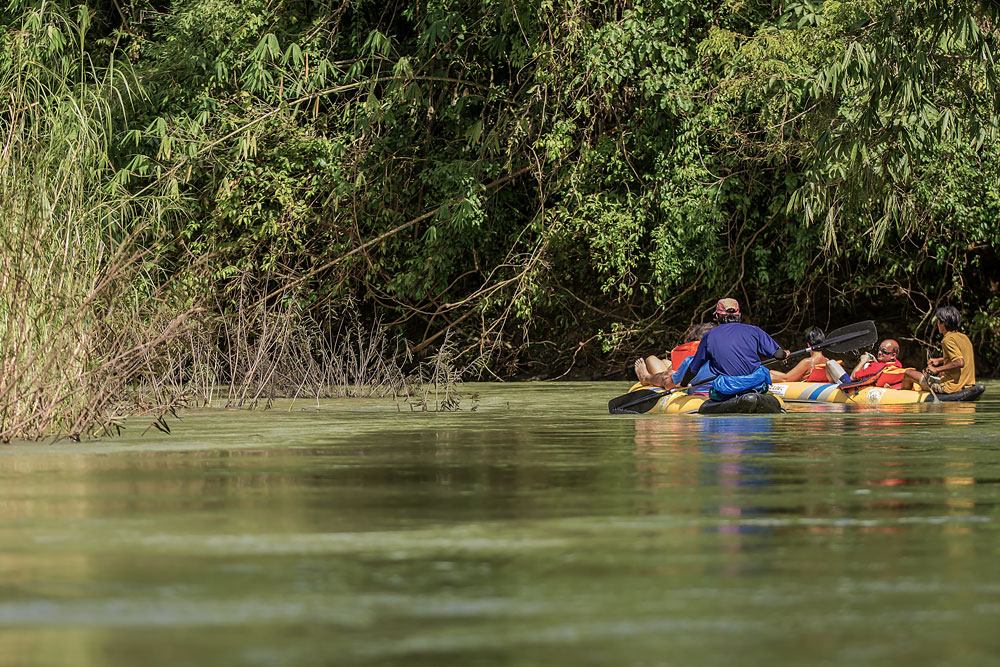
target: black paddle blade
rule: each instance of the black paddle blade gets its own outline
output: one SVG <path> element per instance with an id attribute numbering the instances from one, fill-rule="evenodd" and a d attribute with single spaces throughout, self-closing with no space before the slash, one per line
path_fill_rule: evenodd
<path id="1" fill-rule="evenodd" d="M 831 332 L 823 342 L 811 348 L 805 348 L 788 353 L 790 357 L 806 353 L 813 349 L 820 349 L 837 354 L 872 346 L 878 341 L 878 333 L 873 321 L 868 320 L 837 329 Z M 772 364 L 771 359 L 765 365 Z"/>
<path id="2" fill-rule="evenodd" d="M 646 389 L 640 389 L 612 399 L 608 402 L 609 414 L 641 414 L 647 412 L 653 408 L 661 398 L 668 394 L 662 390 Z"/>
<path id="3" fill-rule="evenodd" d="M 842 353 L 872 346 L 878 342 L 878 335 L 876 327 L 873 321 L 869 320 L 854 324 L 832 331 L 824 342 L 814 347 L 833 353 Z"/>

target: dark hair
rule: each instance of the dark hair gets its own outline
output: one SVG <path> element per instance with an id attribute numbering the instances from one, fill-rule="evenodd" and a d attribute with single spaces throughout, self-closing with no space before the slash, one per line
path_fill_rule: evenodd
<path id="1" fill-rule="evenodd" d="M 741 318 L 741 315 L 737 313 L 731 313 L 721 314 L 715 313 L 715 319 L 716 323 L 721 325 L 722 324 L 736 322 L 740 322 Z"/>
<path id="2" fill-rule="evenodd" d="M 949 305 L 939 307 L 936 311 L 935 316 L 938 321 L 944 325 L 946 330 L 950 331 L 954 331 L 958 329 L 961 323 L 961 315 L 955 307 Z"/>
<path id="3" fill-rule="evenodd" d="M 812 327 L 805 335 L 805 339 L 808 346 L 812 347 L 825 341 L 825 334 L 819 327 Z"/>
<path id="4" fill-rule="evenodd" d="M 704 324 L 696 324 L 689 327 L 684 336 L 684 343 L 701 340 L 705 333 L 712 329 L 715 325 L 711 323 Z"/>

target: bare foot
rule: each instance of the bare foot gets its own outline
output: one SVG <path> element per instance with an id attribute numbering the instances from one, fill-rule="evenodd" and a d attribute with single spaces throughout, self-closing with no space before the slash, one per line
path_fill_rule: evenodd
<path id="1" fill-rule="evenodd" d="M 648 379 L 652 376 L 648 371 L 645 360 L 642 358 L 638 358 L 635 362 L 634 366 L 637 378 L 641 384 L 646 385 L 650 384 Z"/>

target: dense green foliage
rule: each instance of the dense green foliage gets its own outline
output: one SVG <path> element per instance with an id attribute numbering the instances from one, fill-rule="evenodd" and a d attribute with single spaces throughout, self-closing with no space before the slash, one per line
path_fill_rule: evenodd
<path id="1" fill-rule="evenodd" d="M 107 150 L 107 180 L 138 194 L 155 191 L 175 202 L 155 219 L 157 252 L 165 266 L 179 266 L 192 256 L 207 258 L 212 280 L 198 284 L 221 313 L 250 292 L 328 321 L 349 304 L 396 327 L 421 350 L 438 345 L 449 327 L 469 354 L 486 353 L 496 374 L 558 376 L 572 367 L 617 368 L 633 351 L 659 352 L 724 294 L 742 299 L 751 318 L 788 338 L 807 326 L 872 317 L 901 335 L 930 338 L 929 313 L 943 300 L 963 307 L 987 369 L 997 365 L 1000 277 L 996 262 L 1000 183 L 1000 144 L 997 139 L 996 14 L 992 3 L 952 0 L 743 1 L 641 0 L 614 3 L 578 0 L 357 0 L 137 0 L 88 3 L 84 61 L 101 72 L 115 62 L 131 62 L 135 77 L 120 77 L 121 116 L 107 120 L 116 140 Z M 75 3 L 14 0 L 0 13 L 5 29 L 1 51 L 33 22 L 64 30 L 53 16 L 82 20 Z M 38 65 L 47 68 L 66 56 L 53 48 Z"/>

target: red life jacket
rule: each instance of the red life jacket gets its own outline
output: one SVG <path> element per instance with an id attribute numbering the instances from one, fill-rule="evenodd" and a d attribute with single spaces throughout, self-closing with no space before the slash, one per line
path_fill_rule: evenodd
<path id="1" fill-rule="evenodd" d="M 830 381 L 826 373 L 826 364 L 823 363 L 813 366 L 811 372 L 800 381 L 803 382 L 819 382 L 826 383 Z"/>
<path id="2" fill-rule="evenodd" d="M 691 341 L 677 346 L 671 350 L 670 357 L 672 367 L 676 372 L 683 360 L 695 354 L 699 345 L 700 341 Z"/>
<path id="3" fill-rule="evenodd" d="M 880 387 L 900 388 L 905 371 L 898 359 L 887 363 L 877 362 L 871 362 L 865 365 L 866 366 L 855 374 L 854 380 L 862 380 L 882 371 L 882 375 L 878 379 L 875 384 Z"/>
<path id="4" fill-rule="evenodd" d="M 907 369 L 903 368 L 897 361 L 897 366 L 887 366 L 882 375 L 877 382 L 877 386 L 882 386 L 897 389 L 901 389 L 902 382 Z"/>

